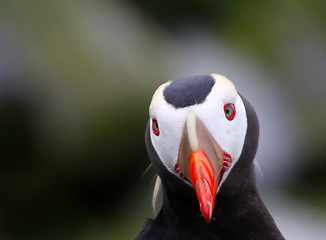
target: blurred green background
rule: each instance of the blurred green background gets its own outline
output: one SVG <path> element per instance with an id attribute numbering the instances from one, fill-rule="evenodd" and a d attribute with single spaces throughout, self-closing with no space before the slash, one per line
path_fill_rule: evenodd
<path id="1" fill-rule="evenodd" d="M 153 93 L 159 84 L 171 79 L 179 79 L 190 75 L 216 72 L 227 76 L 236 83 L 240 92 L 256 106 L 262 127 L 261 147 L 258 156 L 266 180 L 259 183 L 266 200 L 271 206 L 280 222 L 285 226 L 294 219 L 286 216 L 278 207 L 296 204 L 310 213 L 302 220 L 308 231 L 310 225 L 325 225 L 326 205 L 326 107 L 326 3 L 322 1 L 293 0 L 289 1 L 209 1 L 146 1 L 142 0 L 104 1 L 43 1 L 1 0 L 0 5 L 0 233 L 0 239 L 75 239 L 79 240 L 102 239 L 134 239 L 144 226 L 147 218 L 155 216 L 151 209 L 152 172 L 141 178 L 149 163 L 144 142 L 144 133 L 148 116 L 148 107 Z"/>

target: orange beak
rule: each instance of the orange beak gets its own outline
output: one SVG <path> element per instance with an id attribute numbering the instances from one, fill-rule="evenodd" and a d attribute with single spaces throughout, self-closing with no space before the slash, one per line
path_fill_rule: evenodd
<path id="1" fill-rule="evenodd" d="M 206 222 L 209 223 L 213 213 L 215 202 L 216 192 L 223 174 L 223 151 L 213 138 L 204 125 L 191 111 L 188 115 L 184 130 L 179 150 L 178 161 L 182 174 L 189 180 L 190 180 L 195 190 L 201 212 Z"/>

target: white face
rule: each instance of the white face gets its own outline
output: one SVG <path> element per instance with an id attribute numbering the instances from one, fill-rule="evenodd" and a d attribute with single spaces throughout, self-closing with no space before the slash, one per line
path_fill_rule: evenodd
<path id="1" fill-rule="evenodd" d="M 177 175 L 174 167 L 177 162 L 181 138 L 187 116 L 189 112 L 193 112 L 202 122 L 220 147 L 231 156 L 233 162 L 231 166 L 224 174 L 219 187 L 221 186 L 236 163 L 240 156 L 244 143 L 247 127 L 247 120 L 245 108 L 242 99 L 238 94 L 232 82 L 223 76 L 215 74 L 212 74 L 213 78 L 215 79 L 215 83 L 205 101 L 201 103 L 182 108 L 176 108 L 166 102 L 163 93 L 164 88 L 172 82 L 167 82 L 159 87 L 154 94 L 150 107 L 150 118 L 157 120 L 159 128 L 159 135 L 156 135 L 153 130 L 153 120 L 150 121 L 151 136 L 151 140 L 158 155 L 165 166 L 170 172 Z M 236 113 L 232 120 L 228 120 L 223 107 L 227 104 L 234 104 Z"/>

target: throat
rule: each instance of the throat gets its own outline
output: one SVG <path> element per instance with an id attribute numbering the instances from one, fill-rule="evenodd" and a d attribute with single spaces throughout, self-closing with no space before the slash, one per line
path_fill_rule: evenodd
<path id="1" fill-rule="evenodd" d="M 211 236 L 215 236 L 222 239 L 284 239 L 277 227 L 273 219 L 262 201 L 257 190 L 255 183 L 255 179 L 247 176 L 247 181 L 242 182 L 241 186 L 236 182 L 226 180 L 220 190 L 216 197 L 215 206 L 213 213 L 212 218 L 210 223 L 206 223 L 201 214 L 198 201 L 194 189 L 189 186 L 185 183 L 181 181 L 174 181 L 174 186 L 168 186 L 163 183 L 163 205 L 159 217 L 167 228 L 174 229 L 173 231 L 179 231 L 180 228 L 189 233 L 194 234 L 194 229 L 202 233 L 205 232 Z"/>

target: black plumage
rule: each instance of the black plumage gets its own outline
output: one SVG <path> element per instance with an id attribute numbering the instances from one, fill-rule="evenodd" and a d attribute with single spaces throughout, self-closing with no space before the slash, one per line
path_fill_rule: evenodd
<path id="1" fill-rule="evenodd" d="M 166 101 L 170 104 L 176 108 L 182 108 L 196 104 L 199 104 L 205 101 L 215 83 L 214 78 L 210 75 L 199 75 L 197 76 L 191 76 L 187 78 L 179 80 L 173 82 L 164 89 L 163 94 Z"/>
<path id="2" fill-rule="evenodd" d="M 194 189 L 179 178 L 167 170 L 161 161 L 153 146 L 151 141 L 149 123 L 147 127 L 145 138 L 148 153 L 156 171 L 162 180 L 163 194 L 163 205 L 158 215 L 154 220 L 150 221 L 144 230 L 140 234 L 136 239 L 228 239 L 248 239 L 253 240 L 284 239 L 277 227 L 274 221 L 261 199 L 257 189 L 253 162 L 258 145 L 259 131 L 259 123 L 255 112 L 252 106 L 245 98 L 241 96 L 245 106 L 246 110 L 248 126 L 244 144 L 241 155 L 236 164 L 221 187 L 216 197 L 214 210 L 211 222 L 207 223 L 202 219 L 197 199 Z"/>

